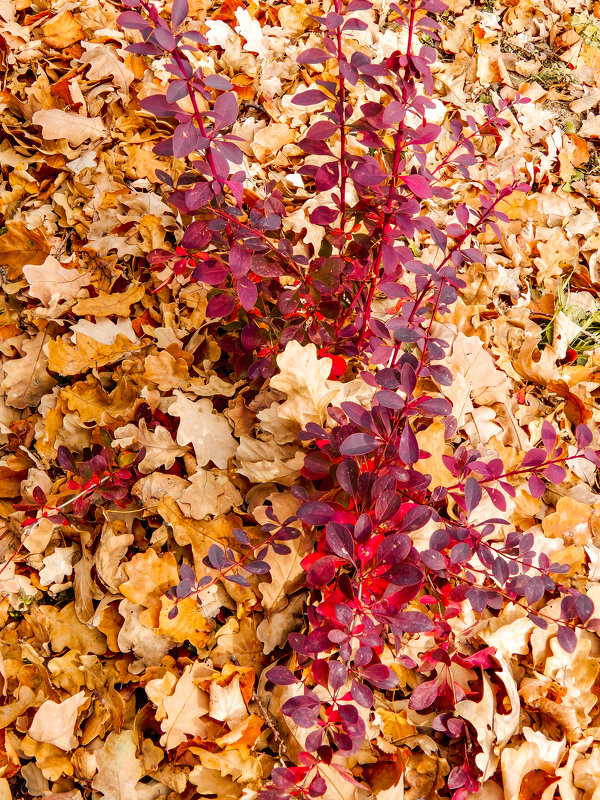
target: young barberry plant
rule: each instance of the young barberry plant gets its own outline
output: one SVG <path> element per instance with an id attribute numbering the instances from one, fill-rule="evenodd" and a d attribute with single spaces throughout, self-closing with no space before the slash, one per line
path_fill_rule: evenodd
<path id="1" fill-rule="evenodd" d="M 475 147 L 481 137 L 501 134 L 511 102 L 485 106 L 485 122 L 453 118 L 445 129 L 432 121 L 435 49 L 421 40 L 435 41 L 439 0 L 415 0 L 390 4 L 402 47 L 377 63 L 361 50 L 347 47 L 355 31 L 364 31 L 371 0 L 336 0 L 313 18 L 321 29 L 321 45 L 303 51 L 297 61 L 308 69 L 324 64 L 327 73 L 295 92 L 293 103 L 313 116 L 299 145 L 308 158 L 296 170 L 323 200 L 311 212 L 310 223 L 325 230 L 319 252 L 298 248 L 285 223 L 286 207 L 274 181 L 268 182 L 260 196 L 246 182 L 242 153 L 229 130 L 239 114 L 233 85 L 221 75 L 206 75 L 189 52 L 209 47 L 201 33 L 185 30 L 187 0 L 175 0 L 170 24 L 148 0 L 126 0 L 121 26 L 138 31 L 142 40 L 130 46 L 131 52 L 165 58 L 170 77 L 166 93 L 144 98 L 141 108 L 173 122 L 173 134 L 154 148 L 158 155 L 188 160 L 185 171 L 176 177 L 157 172 L 173 205 L 188 222 L 177 248 L 150 252 L 148 265 L 161 268 L 157 290 L 189 281 L 201 282 L 210 291 L 206 314 L 225 357 L 220 366 L 236 378 L 258 383 L 274 374 L 277 355 L 293 340 L 332 359 L 332 377 L 344 377 L 349 361 L 374 391 L 369 408 L 350 401 L 329 409 L 328 425 L 308 424 L 300 436 L 307 450 L 302 476 L 291 491 L 300 504 L 296 519 L 273 520 L 264 527 L 265 540 L 253 547 L 244 531 L 235 532 L 243 555 L 213 544 L 204 562 L 217 576 L 196 582 L 192 569 L 183 569 L 171 615 L 177 615 L 177 601 L 204 590 L 218 579 L 248 585 L 243 573 L 267 574 L 267 553 L 287 554 L 286 541 L 299 535 L 297 521 L 313 536 L 314 548 L 302 561 L 309 598 L 302 630 L 289 635 L 290 661 L 268 669 L 268 681 L 285 689 L 282 709 L 302 746 L 297 763 L 281 763 L 261 793 L 262 800 L 321 797 L 328 789 L 325 765 L 344 780 L 355 781 L 341 763 L 364 747 L 368 720 L 382 697 L 399 690 L 399 666 L 423 678 L 405 698 L 410 711 L 430 714 L 452 768 L 446 784 L 455 800 L 462 800 L 479 786 L 477 733 L 456 712 L 457 705 L 476 691 L 456 679 L 461 670 L 498 670 L 500 663 L 492 647 L 480 649 L 455 622 L 467 603 L 478 617 L 496 614 L 507 600 L 521 605 L 537 627 L 558 624 L 557 639 L 566 651 L 575 650 L 578 626 L 594 630 L 593 603 L 562 578 L 569 569 L 533 549 L 534 535 L 510 528 L 503 515 L 520 487 L 536 499 L 546 492 L 546 482 L 561 483 L 572 460 L 583 457 L 600 466 L 589 429 L 583 424 L 572 432 L 573 455 L 549 423 L 543 423 L 539 445 L 525 453 L 520 465 L 507 470 L 500 458 L 470 447 L 443 392 L 454 378 L 445 362 L 450 344 L 439 336 L 436 320 L 451 309 L 465 283 L 461 275 L 471 263 L 486 263 L 478 239 L 489 230 L 501 239 L 502 205 L 512 192 L 530 188 L 517 177 L 506 187 L 483 181 L 477 199 L 469 206 L 450 189 L 453 174 L 468 178 L 470 168 L 484 160 Z M 422 433 L 441 421 L 451 454 L 441 458 L 454 483 L 438 483 L 421 465 L 430 455 L 418 443 Z M 545 616 L 542 601 L 561 596 L 560 620 Z M 442 226 L 434 212 L 443 205 L 453 208 L 452 221 Z M 444 135 L 454 142 L 445 156 L 436 159 L 436 144 Z M 407 642 L 421 634 L 428 646 L 408 654 Z M 355 104 L 359 84 L 367 90 L 370 100 Z M 186 112 L 177 103 L 187 97 Z"/>

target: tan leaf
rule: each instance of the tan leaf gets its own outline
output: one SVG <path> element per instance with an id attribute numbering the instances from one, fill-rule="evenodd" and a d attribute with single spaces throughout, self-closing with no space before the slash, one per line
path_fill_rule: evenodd
<path id="1" fill-rule="evenodd" d="M 78 740 L 74 733 L 79 710 L 87 701 L 85 691 L 81 691 L 59 703 L 49 700 L 43 703 L 37 711 L 34 717 L 28 732 L 29 736 L 37 742 L 53 744 L 61 750 L 68 751 L 75 749 L 78 745 Z"/>
<path id="2" fill-rule="evenodd" d="M 136 746 L 133 731 L 125 730 L 120 733 L 111 732 L 95 754 L 98 771 L 92 782 L 92 788 L 97 791 L 108 800 L 132 800 L 136 794 L 136 787 L 143 774 L 142 765 L 136 754 Z"/>
<path id="3" fill-rule="evenodd" d="M 213 414 L 213 404 L 208 398 L 203 398 L 195 402 L 191 401 L 180 392 L 175 392 L 176 400 L 168 406 L 168 414 L 181 418 L 177 434 L 177 441 L 180 445 L 193 444 L 198 465 L 202 467 L 211 461 L 220 469 L 225 469 L 229 458 L 234 454 L 237 447 L 237 442 L 233 437 L 229 423 L 224 417 Z"/>
<path id="4" fill-rule="evenodd" d="M 302 615 L 303 605 L 306 600 L 306 593 L 301 593 L 294 596 L 287 606 L 281 611 L 267 615 L 258 625 L 256 631 L 258 639 L 264 644 L 264 653 L 268 655 L 275 649 L 285 644 L 289 633 L 297 628 Z"/>
<path id="5" fill-rule="evenodd" d="M 261 163 L 271 160 L 284 145 L 294 141 L 296 134 L 286 123 L 272 123 L 256 132 L 251 146 L 255 156 Z"/>
<path id="6" fill-rule="evenodd" d="M 70 11 L 64 11 L 50 21 L 43 25 L 44 36 L 43 41 L 48 45 L 58 50 L 65 49 L 71 45 L 81 40 L 83 35 L 83 28 Z"/>
<path id="7" fill-rule="evenodd" d="M 7 232 L 0 236 L 0 266 L 3 267 L 9 280 L 14 280 L 20 276 L 22 269 L 25 265 L 38 265 L 43 263 L 50 254 L 50 246 L 43 227 L 30 231 L 22 221 L 6 221 Z"/>
<path id="8" fill-rule="evenodd" d="M 121 95 L 125 99 L 129 96 L 128 89 L 134 77 L 134 73 L 127 67 L 124 61 L 124 56 L 119 53 L 114 46 L 103 42 L 99 44 L 93 42 L 83 41 L 85 52 L 80 59 L 80 63 L 89 66 L 86 73 L 87 80 L 98 81 L 104 78 L 110 79 L 111 86 L 115 86 Z"/>
<path id="9" fill-rule="evenodd" d="M 150 548 L 142 553 L 137 553 L 123 566 L 128 579 L 118 587 L 122 595 L 133 603 L 141 605 L 149 610 L 149 614 L 144 617 L 150 627 L 157 627 L 160 612 L 162 595 L 172 586 L 176 585 L 179 581 L 179 576 L 176 559 L 170 551 L 159 557 L 154 549 Z"/>
<path id="10" fill-rule="evenodd" d="M 68 112 L 56 109 L 36 111 L 33 115 L 32 120 L 33 124 L 41 126 L 43 138 L 49 140 L 66 139 L 70 145 L 77 147 L 87 140 L 96 140 L 102 138 L 106 133 L 106 129 L 99 117 L 88 118 L 73 112 Z"/>
<path id="11" fill-rule="evenodd" d="M 130 306 L 134 303 L 138 302 L 144 295 L 145 291 L 144 286 L 140 284 L 137 285 L 133 284 L 126 291 L 119 293 L 108 293 L 101 291 L 97 297 L 91 298 L 86 298 L 79 300 L 73 308 L 73 313 L 84 316 L 89 314 L 95 316 L 96 318 L 114 316 L 127 317 L 130 315 Z"/>
<path id="12" fill-rule="evenodd" d="M 248 716 L 248 712 L 241 692 L 239 679 L 237 675 L 225 686 L 221 686 L 214 680 L 210 686 L 210 694 L 208 715 L 215 719 L 226 722 L 230 729 L 232 728 Z"/>
<path id="13" fill-rule="evenodd" d="M 200 469 L 188 478 L 190 485 L 177 500 L 179 506 L 185 514 L 199 520 L 209 516 L 221 516 L 228 513 L 235 506 L 242 502 L 242 498 L 239 492 L 225 474 L 206 470 Z"/>
<path id="14" fill-rule="evenodd" d="M 36 407 L 44 395 L 55 385 L 56 381 L 48 374 L 47 369 L 49 362 L 47 352 L 50 343 L 46 334 L 42 332 L 23 342 L 23 351 L 25 355 L 21 358 L 15 358 L 3 364 L 4 371 L 6 376 L 2 382 L 1 387 L 6 396 L 7 405 L 17 408 Z"/>
<path id="15" fill-rule="evenodd" d="M 145 474 L 151 473 L 160 467 L 170 469 L 175 462 L 176 458 L 185 454 L 189 449 L 180 446 L 176 443 L 167 429 L 160 425 L 156 426 L 153 431 L 149 431 L 145 420 L 141 419 L 137 425 L 129 424 L 115 430 L 113 444 L 119 444 L 121 448 L 128 449 L 136 443 L 135 451 L 143 447 L 147 450 L 144 458 L 139 464 L 140 471 Z"/>
<path id="16" fill-rule="evenodd" d="M 142 342 L 132 343 L 125 335 L 117 334 L 114 343 L 104 345 L 84 334 L 78 332 L 76 345 L 68 343 L 64 338 L 50 341 L 48 346 L 49 352 L 49 370 L 65 377 L 87 372 L 95 367 L 100 367 L 120 360 L 130 353 L 144 346 Z"/>
<path id="17" fill-rule="evenodd" d="M 207 730 L 206 722 L 200 718 L 207 714 L 209 706 L 207 693 L 198 687 L 195 680 L 205 677 L 207 668 L 197 662 L 187 666 L 178 682 L 172 695 L 163 700 L 163 705 L 166 716 L 161 723 L 161 728 L 163 732 L 159 743 L 166 749 L 171 750 L 187 740 L 188 735 L 205 737 Z"/>
<path id="18" fill-rule="evenodd" d="M 327 407 L 334 402 L 340 391 L 341 383 L 328 380 L 332 365 L 331 358 L 319 358 L 314 343 L 303 346 L 296 341 L 290 341 L 282 353 L 276 358 L 280 372 L 271 379 L 271 387 L 283 392 L 287 395 L 287 400 L 279 406 L 279 414 L 286 419 L 294 420 L 301 428 L 310 422 L 321 424 L 325 421 Z"/>
<path id="19" fill-rule="evenodd" d="M 89 275 L 81 274 L 74 268 L 68 269 L 62 266 L 59 261 L 52 256 L 48 256 L 42 265 L 26 265 L 23 269 L 24 276 L 28 282 L 30 295 L 38 298 L 48 307 L 57 304 L 61 301 L 75 298 L 90 281 Z"/>
<path id="20" fill-rule="evenodd" d="M 177 614 L 173 619 L 169 619 L 169 613 L 176 606 L 175 601 L 165 596 L 161 597 L 161 607 L 159 621 L 158 632 L 171 637 L 176 642 L 183 642 L 188 641 L 199 651 L 205 650 L 212 640 L 214 623 L 209 623 L 200 610 L 196 596 L 192 595 L 177 602 Z"/>

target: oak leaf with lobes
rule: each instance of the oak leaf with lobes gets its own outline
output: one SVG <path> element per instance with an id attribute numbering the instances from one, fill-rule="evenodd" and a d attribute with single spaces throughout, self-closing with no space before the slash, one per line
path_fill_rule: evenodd
<path id="1" fill-rule="evenodd" d="M 202 398 L 195 402 L 190 400 L 180 392 L 175 392 L 176 399 L 168 407 L 168 414 L 181 418 L 177 434 L 177 443 L 183 445 L 192 444 L 199 467 L 205 466 L 211 461 L 220 469 L 225 469 L 229 458 L 234 455 L 238 444 L 233 437 L 229 423 L 224 417 L 214 414 L 212 402 L 207 398 Z"/>

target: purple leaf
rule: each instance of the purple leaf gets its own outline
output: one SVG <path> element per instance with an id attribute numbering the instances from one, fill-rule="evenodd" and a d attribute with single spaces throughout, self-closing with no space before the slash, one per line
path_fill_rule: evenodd
<path id="1" fill-rule="evenodd" d="M 246 311 L 250 311 L 255 305 L 257 300 L 258 294 L 256 286 L 250 278 L 243 276 L 237 280 L 237 289 L 239 298 L 242 305 Z"/>
<path id="2" fill-rule="evenodd" d="M 432 620 L 425 614 L 418 611 L 404 611 L 397 618 L 395 624 L 400 630 L 410 633 L 430 632 L 434 626 Z"/>
<path id="3" fill-rule="evenodd" d="M 482 490 L 477 480 L 472 476 L 467 479 L 465 486 L 465 500 L 467 513 L 471 514 L 481 501 L 482 497 Z"/>
<path id="4" fill-rule="evenodd" d="M 207 318 L 219 318 L 228 317 L 234 309 L 235 305 L 235 301 L 231 296 L 224 293 L 220 293 L 213 296 L 208 302 L 205 313 Z"/>
<path id="5" fill-rule="evenodd" d="M 438 678 L 422 683 L 412 691 L 409 701 L 409 708 L 418 711 L 422 711 L 426 709 L 434 703 L 438 696 L 440 691 L 440 686 Z"/>
<path id="6" fill-rule="evenodd" d="M 146 97 L 139 101 L 141 108 L 153 114 L 158 117 L 172 117 L 181 110 L 176 104 L 168 102 L 163 94 L 155 94 Z"/>
<path id="7" fill-rule="evenodd" d="M 590 445 L 592 441 L 592 434 L 588 426 L 583 424 L 577 426 L 575 433 L 576 437 L 577 445 L 580 450 L 584 449 Z"/>
<path id="8" fill-rule="evenodd" d="M 444 556 L 439 551 L 430 549 L 421 552 L 421 559 L 424 565 L 435 571 L 440 571 L 445 568 L 446 565 Z"/>
<path id="9" fill-rule="evenodd" d="M 171 12 L 171 18 L 173 29 L 176 30 L 186 19 L 189 13 L 189 7 L 188 0 L 174 0 Z"/>
<path id="10" fill-rule="evenodd" d="M 319 104 L 326 100 L 327 98 L 325 94 L 319 90 L 307 90 L 309 91 L 302 92 L 294 96 L 292 103 L 299 106 L 310 106 Z"/>
<path id="11" fill-rule="evenodd" d="M 148 22 L 138 13 L 134 11 L 127 11 L 120 14 L 117 19 L 117 22 L 120 27 L 127 29 L 138 30 L 142 30 L 149 27 Z"/>
<path id="12" fill-rule="evenodd" d="M 212 113 L 215 117 L 215 129 L 220 130 L 232 124 L 237 118 L 239 109 L 235 93 L 231 91 L 220 95 L 215 102 Z"/>
<path id="13" fill-rule="evenodd" d="M 369 434 L 357 433 L 349 436 L 342 444 L 339 451 L 344 455 L 353 456 L 364 455 L 372 452 L 378 448 L 379 444 L 375 438 Z"/>
<path id="14" fill-rule="evenodd" d="M 176 49 L 177 45 L 176 39 L 168 28 L 160 26 L 155 28 L 155 29 L 150 40 L 155 42 L 160 47 L 168 52 L 172 52 Z"/>
<path id="15" fill-rule="evenodd" d="M 547 454 L 544 450 L 539 449 L 530 449 L 525 455 L 521 463 L 521 467 L 536 467 L 546 462 Z"/>
<path id="16" fill-rule="evenodd" d="M 531 475 L 528 481 L 528 488 L 531 495 L 536 499 L 542 497 L 546 490 L 546 486 L 544 482 L 536 475 Z"/>
<path id="17" fill-rule="evenodd" d="M 336 209 L 329 208 L 325 206 L 318 206 L 310 215 L 310 220 L 313 224 L 325 226 L 331 225 L 336 219 L 339 213 Z"/>
<path id="18" fill-rule="evenodd" d="M 331 520 L 334 515 L 334 511 L 328 504 L 318 501 L 311 501 L 301 506 L 297 513 L 299 519 L 306 524 L 316 526 L 321 526 L 325 525 Z"/>
<path id="19" fill-rule="evenodd" d="M 297 58 L 297 64 L 320 64 L 326 62 L 331 56 L 326 51 L 316 48 L 309 48 L 301 53 Z"/>
<path id="20" fill-rule="evenodd" d="M 362 670 L 362 677 L 380 689 L 390 689 L 395 688 L 398 684 L 398 679 L 394 672 L 387 666 L 380 664 L 376 664 Z"/>
<path id="21" fill-rule="evenodd" d="M 280 666 L 276 666 L 268 670 L 266 676 L 268 680 L 277 685 L 290 685 L 298 682 L 292 672 L 287 668 Z"/>
<path id="22" fill-rule="evenodd" d="M 570 628 L 563 626 L 558 626 L 557 639 L 563 650 L 569 653 L 574 652 L 577 644 L 577 637 L 574 631 Z"/>
<path id="23" fill-rule="evenodd" d="M 424 575 L 421 569 L 414 564 L 403 562 L 394 565 L 385 575 L 390 582 L 400 586 L 415 586 L 423 581 Z"/>
<path id="24" fill-rule="evenodd" d="M 228 79 L 221 75 L 207 75 L 204 80 L 206 86 L 215 89 L 223 91 L 231 91 L 233 88 L 232 83 Z"/>
<path id="25" fill-rule="evenodd" d="M 402 180 L 411 192 L 419 199 L 430 199 L 433 195 L 432 189 L 428 180 L 422 176 L 418 175 L 410 175 L 408 176 L 402 176 Z"/>
<path id="26" fill-rule="evenodd" d="M 367 156 L 363 158 L 363 162 L 354 169 L 351 174 L 352 180 L 362 186 L 377 186 L 384 182 L 387 176 L 383 171 L 375 158 Z"/>

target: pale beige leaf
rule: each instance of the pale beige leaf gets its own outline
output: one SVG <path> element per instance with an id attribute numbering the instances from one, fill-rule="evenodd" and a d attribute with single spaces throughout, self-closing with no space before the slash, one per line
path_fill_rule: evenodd
<path id="1" fill-rule="evenodd" d="M 43 138 L 49 140 L 66 139 L 69 144 L 75 147 L 80 146 L 84 141 L 100 139 L 107 133 L 100 117 L 87 118 L 74 112 L 68 112 L 57 109 L 35 111 L 32 120 L 33 124 L 41 126 Z"/>
<path id="2" fill-rule="evenodd" d="M 110 732 L 103 745 L 95 754 L 98 771 L 92 782 L 92 788 L 99 792 L 107 800 L 132 800 L 136 795 L 136 786 L 143 775 L 142 765 L 136 754 L 136 746 L 133 731 L 125 730 L 120 733 Z"/>
<path id="3" fill-rule="evenodd" d="M 49 700 L 43 703 L 37 711 L 28 732 L 30 737 L 38 742 L 51 744 L 65 751 L 74 750 L 78 745 L 78 740 L 74 733 L 79 710 L 86 702 L 86 695 L 83 690 L 59 703 Z"/>
<path id="4" fill-rule="evenodd" d="M 6 393 L 6 405 L 21 409 L 28 407 L 36 407 L 44 395 L 55 385 L 56 381 L 48 374 L 47 369 L 49 362 L 48 354 L 49 338 L 46 333 L 40 332 L 32 338 L 25 340 L 22 347 L 24 355 L 20 358 L 14 358 L 3 363 L 5 377 L 1 385 L 2 391 Z"/>
<path id="5" fill-rule="evenodd" d="M 117 444 L 124 448 L 129 448 L 133 445 L 138 445 L 135 449 L 146 448 L 146 453 L 139 465 L 140 472 L 147 474 L 161 467 L 170 469 L 178 456 L 182 456 L 189 450 L 178 445 L 165 427 L 157 425 L 152 432 L 148 428 L 145 420 L 141 419 L 136 426 L 132 423 L 115 430 L 113 444 Z"/>
<path id="6" fill-rule="evenodd" d="M 191 401 L 180 392 L 176 392 L 176 399 L 168 407 L 168 414 L 181 418 L 177 434 L 177 441 L 181 446 L 192 443 L 199 467 L 204 466 L 211 461 L 220 469 L 226 469 L 228 458 L 235 453 L 237 442 L 233 437 L 230 426 L 225 417 L 214 414 L 212 402 L 207 398 L 203 398 L 195 402 Z"/>
<path id="7" fill-rule="evenodd" d="M 52 256 L 48 256 L 42 265 L 35 265 L 31 264 L 24 266 L 23 273 L 29 285 L 29 294 L 39 299 L 48 307 L 55 305 L 61 301 L 76 298 L 83 288 L 89 283 L 90 279 L 88 275 L 79 273 L 76 269 L 63 267 L 57 259 Z"/>
<path id="8" fill-rule="evenodd" d="M 224 473 L 219 473 L 202 469 L 200 469 L 188 478 L 191 485 L 186 488 L 177 501 L 180 508 L 185 514 L 199 520 L 209 516 L 220 516 L 228 513 L 235 506 L 242 502 L 242 498 L 239 492 Z"/>
<path id="9" fill-rule="evenodd" d="M 220 686 L 215 680 L 210 684 L 209 706 L 208 715 L 214 719 L 226 722 L 230 729 L 249 715 L 242 695 L 239 682 L 239 677 L 235 676 L 226 686 Z"/>
<path id="10" fill-rule="evenodd" d="M 178 682 L 172 695 L 163 700 L 163 707 L 166 715 L 161 724 L 163 732 L 159 743 L 166 749 L 171 750 L 187 740 L 187 736 L 205 736 L 207 731 L 206 722 L 200 719 L 207 714 L 209 707 L 208 694 L 197 686 L 194 680 L 205 676 L 206 668 L 197 662 L 187 666 Z"/>

